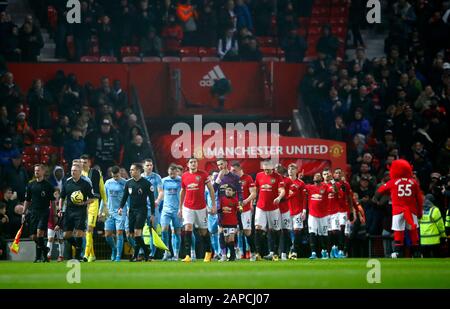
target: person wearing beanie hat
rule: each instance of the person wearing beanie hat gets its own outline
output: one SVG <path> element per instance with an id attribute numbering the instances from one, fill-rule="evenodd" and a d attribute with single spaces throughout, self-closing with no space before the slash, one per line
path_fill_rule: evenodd
<path id="1" fill-rule="evenodd" d="M 421 250 L 423 257 L 440 257 L 440 244 L 446 240 L 446 235 L 445 231 L 444 222 L 439 208 L 434 205 L 435 199 L 432 194 L 426 194 L 423 207 L 423 217 L 419 220 L 420 228 L 420 240 Z"/>

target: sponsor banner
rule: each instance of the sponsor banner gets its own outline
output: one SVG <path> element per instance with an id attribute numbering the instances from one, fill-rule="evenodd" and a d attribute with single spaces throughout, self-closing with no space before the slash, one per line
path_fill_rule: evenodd
<path id="1" fill-rule="evenodd" d="M 193 138 L 190 145 L 186 143 L 179 143 L 179 136 L 168 135 L 156 136 L 153 138 L 157 159 L 164 171 L 171 162 L 185 166 L 188 158 L 192 154 L 201 159 L 200 162 L 200 168 L 207 170 L 217 169 L 215 159 L 221 157 L 231 161 L 241 162 L 242 166 L 246 166 L 246 172 L 250 173 L 254 173 L 258 172 L 260 167 L 259 163 L 262 159 L 274 156 L 278 156 L 281 164 L 286 165 L 290 163 L 298 163 L 300 172 L 303 168 L 306 175 L 311 175 L 315 172 L 321 170 L 326 167 L 333 169 L 339 167 L 346 169 L 346 162 L 347 156 L 345 143 L 329 140 L 313 139 L 279 136 L 276 147 L 271 145 L 272 138 L 267 138 L 267 145 L 258 147 L 258 143 L 250 143 L 248 138 L 244 138 L 245 142 L 240 146 L 237 138 L 235 143 L 230 143 L 225 137 L 220 143 L 216 137 L 203 136 L 202 141 L 203 147 L 194 147 Z M 175 157 L 172 155 L 175 149 L 179 149 L 183 155 Z M 215 143 L 210 142 L 211 137 L 215 139 Z"/>

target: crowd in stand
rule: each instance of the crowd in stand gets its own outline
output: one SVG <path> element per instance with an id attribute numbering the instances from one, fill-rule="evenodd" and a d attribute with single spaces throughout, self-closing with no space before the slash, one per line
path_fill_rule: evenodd
<path id="1" fill-rule="evenodd" d="M 404 0 L 391 2 L 392 8 L 389 18 L 389 34 L 385 41 L 385 57 L 367 59 L 364 47 L 356 48 L 354 60 L 344 62 L 320 52 L 317 60 L 309 64 L 306 76 L 302 81 L 299 88 L 303 104 L 311 110 L 322 137 L 346 142 L 348 146 L 348 161 L 351 166 L 352 176 L 350 180 L 353 191 L 358 194 L 367 216 L 367 232 L 371 235 L 389 235 L 391 228 L 389 204 L 387 198 L 381 205 L 376 205 L 371 201 L 376 188 L 386 180 L 391 162 L 399 158 L 404 158 L 410 161 L 424 193 L 432 193 L 435 197 L 437 205 L 444 214 L 450 203 L 450 136 L 449 131 L 450 99 L 450 28 L 448 17 L 450 13 L 448 3 L 420 1 L 410 3 Z"/>
<path id="2" fill-rule="evenodd" d="M 83 56 L 95 54 L 120 58 L 120 49 L 124 46 L 139 46 L 140 56 L 147 57 L 154 56 L 158 57 L 179 55 L 181 46 L 200 46 L 208 48 L 217 48 L 217 55 L 226 60 L 261 61 L 261 53 L 256 37 L 274 37 L 280 47 L 287 53 L 286 60 L 292 62 L 301 62 L 307 48 L 305 37 L 298 34 L 299 16 L 307 16 L 311 14 L 312 1 L 265 0 L 261 1 L 241 0 L 127 0 L 114 1 L 86 0 L 81 1 L 81 24 L 68 24 L 66 16 L 69 10 L 65 2 L 53 0 L 29 2 L 42 26 L 48 29 L 56 44 L 55 58 L 71 59 L 78 60 Z M 20 29 L 12 22 L 9 15 L 3 11 L 0 23 L 0 36 L 3 42 L 0 46 L 0 52 L 8 61 L 35 61 L 43 45 L 42 37 L 38 26 L 29 15 Z M 47 10 L 49 6 L 55 9 L 53 19 Z M 73 43 L 73 52 L 68 49 L 68 39 Z"/>
<path id="3" fill-rule="evenodd" d="M 42 161 L 43 156 L 39 157 L 39 151 L 28 156 L 26 149 L 43 148 L 50 144 L 58 150 L 50 156 L 45 163 L 49 166 L 49 177 L 55 178 L 55 183 L 61 180 L 73 160 L 83 154 L 87 153 L 96 158 L 96 163 L 105 175 L 109 166 L 120 164 L 128 169 L 132 162 L 139 161 L 150 156 L 150 150 L 142 135 L 142 129 L 137 123 L 137 117 L 128 104 L 128 94 L 123 90 L 119 80 L 115 80 L 111 83 L 108 77 L 103 77 L 98 88 L 89 83 L 83 85 L 79 84 L 75 75 L 58 71 L 54 78 L 45 83 L 37 78 L 26 94 L 15 84 L 13 74 L 8 72 L 3 74 L 0 86 L 0 186 L 3 192 L 2 197 L 8 206 L 8 213 L 13 219 L 21 209 L 13 209 L 23 202 L 27 183 L 31 179 L 30 168 L 33 164 L 25 165 L 30 158 L 34 164 Z M 10 237 L 17 231 L 17 222 L 11 221 Z M 40 132 L 47 132 L 49 139 L 39 142 Z M 62 171 L 62 175 L 55 176 L 58 170 Z"/>

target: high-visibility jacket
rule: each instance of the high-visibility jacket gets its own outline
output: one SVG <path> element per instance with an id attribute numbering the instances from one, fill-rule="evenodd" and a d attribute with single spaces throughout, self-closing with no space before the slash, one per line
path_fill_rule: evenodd
<path id="1" fill-rule="evenodd" d="M 428 209 L 424 209 L 423 216 L 419 221 L 420 227 L 420 245 L 433 245 L 440 244 L 440 238 L 446 238 L 444 223 L 439 209 L 434 205 Z"/>
<path id="2" fill-rule="evenodd" d="M 447 209 L 445 222 L 445 226 L 446 232 L 448 237 L 450 237 L 450 209 Z"/>

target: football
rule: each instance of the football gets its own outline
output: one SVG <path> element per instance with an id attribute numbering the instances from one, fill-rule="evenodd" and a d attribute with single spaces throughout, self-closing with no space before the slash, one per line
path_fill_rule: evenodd
<path id="1" fill-rule="evenodd" d="M 83 202 L 84 198 L 83 193 L 80 191 L 74 191 L 71 195 L 71 199 L 72 203 L 77 204 L 81 204 Z"/>

